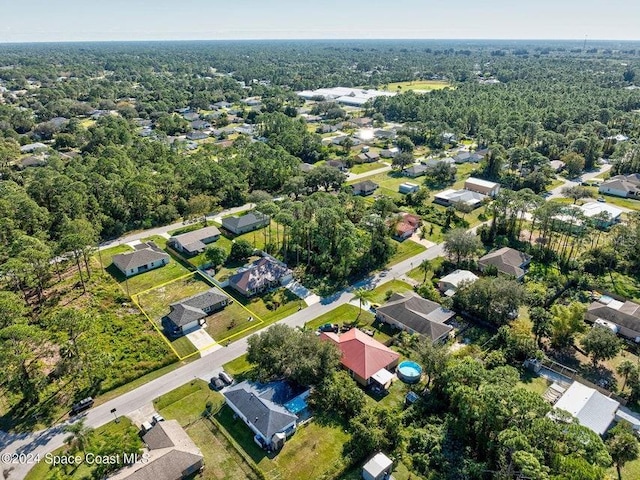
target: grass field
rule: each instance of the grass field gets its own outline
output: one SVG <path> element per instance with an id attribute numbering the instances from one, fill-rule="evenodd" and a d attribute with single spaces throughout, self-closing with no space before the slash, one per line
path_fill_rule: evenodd
<path id="1" fill-rule="evenodd" d="M 305 328 L 314 330 L 326 323 L 330 323 L 354 325 L 360 328 L 367 328 L 373 330 L 374 334 L 374 339 L 384 343 L 391 337 L 393 332 L 388 326 L 375 321 L 375 316 L 368 310 L 364 308 L 358 317 L 359 307 L 349 304 L 344 304 L 329 312 L 306 323 Z"/>
<path id="2" fill-rule="evenodd" d="M 397 247 L 397 251 L 391 258 L 387 264 L 388 266 L 392 266 L 396 264 L 414 256 L 426 250 L 425 246 L 408 239 L 402 242 L 399 242 L 395 240 L 392 240 L 393 244 Z"/>
<path id="3" fill-rule="evenodd" d="M 421 284 L 424 280 L 424 272 L 417 266 L 411 270 L 407 274 L 407 276 L 415 280 Z M 433 272 L 439 268 L 444 261 L 444 257 L 437 257 L 437 258 L 430 260 L 431 270 L 427 275 L 427 281 L 431 279 L 434 274 Z"/>
<path id="4" fill-rule="evenodd" d="M 412 286 L 402 281 L 398 280 L 393 280 L 391 281 L 379 286 L 371 291 L 372 295 L 371 299 L 371 303 L 383 304 L 386 300 L 385 299 L 386 292 L 391 291 L 395 293 L 401 293 L 409 291 L 413 291 Z"/>
<path id="5" fill-rule="evenodd" d="M 245 354 L 223 365 L 223 369 L 231 375 L 236 377 L 247 372 L 252 368 L 251 364 L 247 360 L 247 355 Z"/>
<path id="6" fill-rule="evenodd" d="M 251 322 L 249 320 L 250 315 L 238 302 L 234 302 L 228 305 L 222 310 L 213 314 L 207 318 L 207 326 L 206 330 L 216 341 L 220 341 L 232 335 L 233 335 L 250 326 Z M 255 324 L 258 322 L 254 320 Z"/>
<path id="7" fill-rule="evenodd" d="M 247 298 L 230 289 L 225 290 L 234 296 L 234 298 L 266 323 L 271 323 L 288 316 L 298 311 L 300 307 L 305 308 L 306 304 L 290 291 L 284 288 L 281 288 L 262 295 L 247 299 Z M 268 305 L 271 305 L 276 308 L 269 308 Z"/>
<path id="8" fill-rule="evenodd" d="M 417 80 L 411 81 L 389 83 L 384 90 L 395 92 L 401 92 L 411 90 L 419 90 L 423 91 L 438 90 L 446 88 L 454 88 L 449 82 L 437 80 Z"/>
<path id="9" fill-rule="evenodd" d="M 354 174 L 362 174 L 388 166 L 387 164 L 380 162 L 375 162 L 371 163 L 367 163 L 357 164 L 350 168 L 350 172 Z"/>

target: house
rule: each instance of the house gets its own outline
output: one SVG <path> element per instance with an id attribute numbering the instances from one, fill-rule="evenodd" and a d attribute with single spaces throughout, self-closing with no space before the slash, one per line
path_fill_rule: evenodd
<path id="1" fill-rule="evenodd" d="M 266 384 L 251 383 L 246 380 L 236 385 L 229 388 L 224 392 L 225 402 L 233 411 L 255 434 L 254 441 L 263 448 L 272 451 L 280 450 L 287 438 L 295 432 L 298 421 L 298 407 L 291 408 L 300 402 L 300 398 L 304 404 L 308 394 L 308 390 L 301 393 L 283 382 L 273 382 Z"/>
<path id="2" fill-rule="evenodd" d="M 191 111 L 184 113 L 183 116 L 184 119 L 191 122 L 199 120 L 200 116 L 197 112 L 189 112 Z"/>
<path id="3" fill-rule="evenodd" d="M 428 169 L 428 166 L 420 164 L 410 166 L 402 171 L 402 175 L 412 178 L 416 178 L 425 175 Z"/>
<path id="4" fill-rule="evenodd" d="M 201 130 L 206 129 L 211 127 L 211 123 L 208 122 L 203 120 L 196 120 L 191 122 L 191 128 L 195 130 Z"/>
<path id="5" fill-rule="evenodd" d="M 478 267 L 482 272 L 490 265 L 495 266 L 498 272 L 515 277 L 517 280 L 521 280 L 524 276 L 526 272 L 526 268 L 532 259 L 529 255 L 512 248 L 504 247 L 484 255 L 478 261 Z"/>
<path id="6" fill-rule="evenodd" d="M 430 339 L 433 343 L 446 339 L 453 328 L 449 323 L 455 316 L 455 312 L 447 309 L 435 302 L 426 299 L 412 292 L 402 294 L 394 293 L 385 304 L 376 309 L 376 319 L 413 334 L 419 334 Z"/>
<path id="7" fill-rule="evenodd" d="M 393 147 L 386 149 L 382 149 L 380 152 L 380 157 L 385 158 L 394 158 L 400 151 L 398 147 Z"/>
<path id="8" fill-rule="evenodd" d="M 565 166 L 565 163 L 559 160 L 553 160 L 549 162 L 549 164 L 550 168 L 556 173 L 560 172 Z"/>
<path id="9" fill-rule="evenodd" d="M 222 219 L 222 227 L 234 234 L 238 235 L 268 226 L 270 222 L 270 217 L 261 213 L 256 211 L 252 211 L 243 215 L 226 217 Z"/>
<path id="10" fill-rule="evenodd" d="M 245 296 L 249 297 L 287 283 L 292 279 L 292 271 L 283 263 L 276 260 L 271 257 L 266 256 L 254 262 L 250 267 L 240 271 L 229 278 L 229 286 Z"/>
<path id="11" fill-rule="evenodd" d="M 154 242 L 150 241 L 149 242 L 136 245 L 134 251 L 113 256 L 112 263 L 127 277 L 128 277 L 154 269 L 161 267 L 169 263 L 170 259 L 169 255 L 161 249 L 154 243 Z"/>
<path id="12" fill-rule="evenodd" d="M 170 237 L 167 244 L 179 252 L 189 255 L 195 255 L 204 251 L 207 245 L 218 240 L 221 234 L 220 230 L 214 226 L 210 226 L 182 234 Z"/>
<path id="13" fill-rule="evenodd" d="M 586 217 L 592 219 L 597 227 L 602 228 L 607 228 L 613 225 L 619 221 L 623 212 L 621 209 L 609 204 L 601 202 L 589 202 L 580 206 L 579 208 Z"/>
<path id="14" fill-rule="evenodd" d="M 206 291 L 199 293 L 175 303 L 170 304 L 170 312 L 163 320 L 163 324 L 168 332 L 173 336 L 185 334 L 198 328 L 204 325 L 206 317 L 212 313 L 220 310 L 227 306 L 229 302 L 229 298 L 223 291 L 216 287 L 214 287 Z"/>
<path id="15" fill-rule="evenodd" d="M 375 162 L 379 160 L 380 156 L 378 153 L 369 151 L 364 151 L 356 157 L 364 163 L 371 163 Z"/>
<path id="16" fill-rule="evenodd" d="M 636 342 L 640 342 L 640 305 L 630 301 L 620 301 L 604 295 L 597 300 L 591 303 L 585 315 L 585 320 L 594 323 L 599 320 L 603 320 L 612 323 L 618 327 L 618 334 L 626 338 Z"/>
<path id="17" fill-rule="evenodd" d="M 465 182 L 464 189 L 475 192 L 492 197 L 495 197 L 499 192 L 500 184 L 493 182 L 473 177 L 469 177 Z"/>
<path id="18" fill-rule="evenodd" d="M 421 218 L 419 216 L 411 214 L 405 212 L 400 214 L 400 217 L 395 225 L 394 230 L 394 236 L 397 240 L 402 241 L 412 236 L 416 232 L 419 227 L 421 222 Z"/>
<path id="19" fill-rule="evenodd" d="M 384 373 L 397 367 L 400 355 L 355 327 L 347 332 L 340 335 L 331 332 L 323 332 L 320 336 L 320 340 L 333 342 L 341 352 L 341 364 L 360 385 L 366 386 L 376 381 L 374 377 L 390 378 Z M 386 381 L 382 387 L 387 387 L 390 381 Z"/>
<path id="20" fill-rule="evenodd" d="M 325 164 L 329 166 L 337 169 L 343 172 L 347 172 L 348 168 L 346 163 L 340 160 L 328 160 Z"/>
<path id="21" fill-rule="evenodd" d="M 456 164 L 471 163 L 476 163 L 482 160 L 483 156 L 477 153 L 462 152 L 452 157 Z"/>
<path id="22" fill-rule="evenodd" d="M 631 198 L 640 199 L 640 174 L 636 173 L 635 174 L 625 175 L 617 175 L 602 183 L 599 188 L 599 193 L 626 198 Z"/>
<path id="23" fill-rule="evenodd" d="M 462 284 L 475 282 L 479 278 L 474 274 L 467 270 L 456 269 L 455 271 L 441 278 L 438 283 L 438 288 L 447 296 L 453 296 L 457 290 Z"/>
<path id="24" fill-rule="evenodd" d="M 45 144 L 38 142 L 35 143 L 27 144 L 20 147 L 20 153 L 31 153 L 39 149 L 44 149 L 48 147 Z"/>
<path id="25" fill-rule="evenodd" d="M 419 185 L 414 183 L 408 182 L 406 182 L 399 185 L 399 193 L 406 194 L 412 193 L 418 191 L 420 187 L 419 186 Z"/>
<path id="26" fill-rule="evenodd" d="M 141 460 L 128 465 L 109 477 L 112 480 L 180 480 L 192 477 L 203 468 L 204 457 L 197 446 L 176 420 L 166 420 L 157 423 L 143 435 L 142 439 L 146 446 L 145 457 L 140 456 Z"/>
<path id="27" fill-rule="evenodd" d="M 434 202 L 446 206 L 450 206 L 459 203 L 464 203 L 474 208 L 479 207 L 487 197 L 486 195 L 464 189 L 456 190 L 452 189 L 448 189 L 434 195 Z"/>
<path id="28" fill-rule="evenodd" d="M 35 155 L 33 156 L 28 156 L 20 160 L 18 164 L 18 169 L 23 169 L 31 167 L 41 167 L 47 165 L 47 155 Z"/>
<path id="29" fill-rule="evenodd" d="M 352 119 L 352 122 L 359 127 L 368 127 L 372 126 L 373 122 L 372 118 L 370 117 L 360 117 Z"/>
<path id="30" fill-rule="evenodd" d="M 366 180 L 352 185 L 353 193 L 354 195 L 367 196 L 373 194 L 378 187 L 378 186 L 374 181 Z"/>
<path id="31" fill-rule="evenodd" d="M 213 107 L 217 109 L 225 108 L 229 108 L 232 107 L 232 104 L 228 102 L 224 101 L 220 101 L 213 104 Z"/>
<path id="32" fill-rule="evenodd" d="M 604 434 L 615 419 L 620 403 L 613 399 L 606 396 L 594 389 L 575 381 L 564 391 L 564 392 L 554 405 L 554 409 L 566 411 L 576 418 L 580 424 L 600 435 Z"/>
<path id="33" fill-rule="evenodd" d="M 391 473 L 393 469 L 393 461 L 380 451 L 372 457 L 363 467 L 362 472 L 362 478 L 365 480 L 386 480 L 391 478 Z"/>
<path id="34" fill-rule="evenodd" d="M 378 139 L 388 140 L 392 140 L 396 138 L 397 136 L 397 132 L 393 129 L 375 129 L 374 132 L 374 137 Z"/>
<path id="35" fill-rule="evenodd" d="M 208 134 L 204 132 L 200 131 L 191 131 L 186 134 L 186 139 L 191 140 L 202 140 L 206 138 L 208 138 Z"/>

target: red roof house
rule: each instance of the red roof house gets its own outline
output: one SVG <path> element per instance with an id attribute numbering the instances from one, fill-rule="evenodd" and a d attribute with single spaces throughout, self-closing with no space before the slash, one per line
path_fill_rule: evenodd
<path id="1" fill-rule="evenodd" d="M 372 378 L 383 369 L 392 369 L 397 366 L 400 355 L 383 344 L 372 338 L 357 328 L 354 328 L 341 335 L 330 332 L 325 332 L 321 334 L 320 339 L 334 342 L 342 352 L 341 361 L 342 365 L 348 370 L 358 383 L 365 386 L 371 383 Z"/>
<path id="2" fill-rule="evenodd" d="M 399 240 L 403 240 L 412 236 L 416 231 L 419 227 L 421 220 L 419 216 L 408 213 L 402 213 L 398 222 L 395 227 L 394 237 Z"/>

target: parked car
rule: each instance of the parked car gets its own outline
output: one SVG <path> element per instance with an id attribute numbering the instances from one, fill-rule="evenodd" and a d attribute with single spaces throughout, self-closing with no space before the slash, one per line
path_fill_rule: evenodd
<path id="1" fill-rule="evenodd" d="M 149 422 L 143 422 L 141 426 L 141 432 L 142 434 L 146 433 L 150 430 L 152 429 L 153 425 Z"/>
<path id="2" fill-rule="evenodd" d="M 86 397 L 72 406 L 71 411 L 71 415 L 75 415 L 79 413 L 92 407 L 94 403 L 94 401 L 92 397 Z"/>
<path id="3" fill-rule="evenodd" d="M 597 201 L 603 203 L 607 202 L 606 201 L 604 197 L 601 196 L 597 198 Z"/>
<path id="4" fill-rule="evenodd" d="M 332 332 L 337 333 L 339 329 L 339 327 L 337 324 L 327 323 L 322 325 L 317 329 L 321 332 Z"/>
<path id="5" fill-rule="evenodd" d="M 152 424 L 154 425 L 165 420 L 160 414 L 154 414 L 152 417 Z"/>
<path id="6" fill-rule="evenodd" d="M 210 381 L 210 385 L 213 390 L 218 391 L 225 387 L 225 382 L 224 382 L 218 377 L 212 377 Z"/>
<path id="7" fill-rule="evenodd" d="M 219 377 L 225 384 L 230 385 L 233 383 L 233 379 L 230 375 L 223 371 L 219 373 Z"/>

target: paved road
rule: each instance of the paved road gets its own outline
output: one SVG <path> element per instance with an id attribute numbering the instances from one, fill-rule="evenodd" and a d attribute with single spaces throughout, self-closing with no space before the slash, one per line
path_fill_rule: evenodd
<path id="1" fill-rule="evenodd" d="M 359 180 L 360 179 L 372 176 L 377 174 L 384 173 L 392 169 L 391 165 L 387 165 L 387 166 L 377 169 L 362 173 L 358 174 L 350 173 L 347 174 L 347 181 Z"/>
<path id="2" fill-rule="evenodd" d="M 576 186 L 585 181 L 590 180 L 610 170 L 612 166 L 611 164 L 603 164 L 598 170 L 591 172 L 583 173 L 578 179 L 570 180 L 566 180 L 565 183 L 555 188 L 550 191 L 551 195 L 547 197 L 548 199 L 555 198 L 562 198 L 562 190 L 565 188 Z"/>

